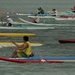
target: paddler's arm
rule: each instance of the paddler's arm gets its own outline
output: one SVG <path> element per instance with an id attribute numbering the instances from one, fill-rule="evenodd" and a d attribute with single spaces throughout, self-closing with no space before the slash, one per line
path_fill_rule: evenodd
<path id="1" fill-rule="evenodd" d="M 28 47 L 28 43 L 23 44 L 22 46 L 17 48 L 17 50 L 24 50 Z"/>
<path id="2" fill-rule="evenodd" d="M 10 41 L 17 47 L 22 47 L 24 45 L 22 44 L 20 45 L 13 41 Z"/>

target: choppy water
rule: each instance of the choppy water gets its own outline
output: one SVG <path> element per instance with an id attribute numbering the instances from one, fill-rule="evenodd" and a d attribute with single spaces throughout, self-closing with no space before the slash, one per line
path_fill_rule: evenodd
<path id="1" fill-rule="evenodd" d="M 46 30 L 0 30 L 0 32 L 14 32 L 19 33 L 19 32 L 23 33 L 21 32 L 30 33 L 34 33 L 37 35 L 33 37 L 29 37 L 31 42 L 38 42 L 43 44 L 43 46 L 37 47 L 32 47 L 33 51 L 34 51 L 35 55 L 44 56 L 75 56 L 75 46 L 74 42 L 72 45 L 72 43 L 68 44 L 61 44 L 57 41 L 62 38 L 71 39 L 75 39 L 75 26 L 69 26 L 71 27 L 67 26 L 68 27 L 62 26 L 64 27 L 60 26 L 61 27 L 55 26 L 55 29 L 53 30 L 48 29 Z M 0 62 L 0 75 L 75 75 L 75 63 L 68 63 L 56 64 L 40 63 L 42 64 L 36 63 L 31 63 L 21 64 L 5 62 Z M 40 6 L 41 6 L 47 10 L 48 10 L 55 7 L 59 10 L 61 11 L 61 9 L 64 10 L 70 9 L 74 4 L 75 2 L 74 0 L 71 0 L 71 2 L 69 2 L 70 0 L 41 0 L 42 1 L 34 0 L 20 0 L 22 1 L 18 0 L 11 0 L 13 1 L 7 0 L 0 0 L 0 7 L 2 11 L 14 11 L 18 12 L 22 11 L 23 12 L 27 11 L 27 13 L 31 12 L 33 9 L 33 11 Z M 12 52 L 12 48 L 11 47 L 7 48 L 3 47 L 4 48 L 0 48 L 0 56 L 10 56 L 11 52 Z M 48 22 L 53 23 L 62 23 L 66 24 L 66 23 L 71 25 L 74 24 L 75 24 L 75 21 L 59 21 L 51 20 Z M 22 38 L 5 38 L 7 39 L 0 38 L 0 41 L 8 41 L 13 40 L 18 41 L 22 41 Z M 17 17 L 16 18 L 17 20 L 18 16 L 13 15 L 14 16 L 13 18 Z M 15 4 L 17 5 L 12 5 Z M 24 17 L 23 15 L 22 17 Z"/>

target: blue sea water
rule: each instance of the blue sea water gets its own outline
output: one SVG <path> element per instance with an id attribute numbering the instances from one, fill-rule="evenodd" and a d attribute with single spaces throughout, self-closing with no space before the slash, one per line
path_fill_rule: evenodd
<path id="1" fill-rule="evenodd" d="M 3 29 L 5 30 L 0 29 L 0 32 L 8 32 L 12 33 L 11 32 L 17 33 L 21 32 L 19 33 L 35 33 L 36 35 L 37 36 L 29 37 L 29 38 L 31 42 L 38 42 L 43 44 L 43 46 L 36 47 L 32 47 L 32 49 L 35 54 L 35 55 L 44 56 L 65 56 L 69 57 L 71 56 L 75 56 L 75 44 L 73 43 L 67 44 L 69 43 L 63 44 L 61 44 L 57 41 L 62 38 L 71 39 L 75 39 L 75 26 L 62 26 L 64 27 L 60 26 L 61 27 L 57 26 L 53 26 L 56 28 L 52 30 L 49 29 L 45 30 L 7 30 Z M 0 61 L 0 75 L 75 75 L 75 63 L 62 63 L 56 64 L 40 63 L 30 63 L 20 64 L 16 63 L 4 62 Z M 64 11 L 69 10 L 74 6 L 75 2 L 74 0 L 27 0 L 29 1 L 25 0 L 0 0 L 0 11 L 7 12 L 19 12 L 28 13 L 35 12 L 38 7 L 40 6 L 44 8 L 45 12 L 48 10 L 52 10 L 50 9 L 55 8 L 59 11 Z M 12 47 L 2 47 L 4 48 L 0 48 L 0 56 L 10 56 L 10 55 L 12 51 Z M 13 40 L 17 42 L 22 42 L 22 37 L 18 38 L 12 37 L 14 38 L 8 37 L 10 38 L 4 38 L 6 39 L 0 38 L 0 41 L 7 41 L 7 42 L 11 40 Z M 50 23 L 60 23 L 58 24 L 62 23 L 66 24 L 66 23 L 71 25 L 74 24 L 75 24 L 75 21 L 60 21 L 50 20 Z M 15 20 L 19 17 L 25 17 L 23 16 L 17 16 L 13 15 L 13 17 Z M 6 15 L 2 15 L 0 16 L 4 16 Z"/>

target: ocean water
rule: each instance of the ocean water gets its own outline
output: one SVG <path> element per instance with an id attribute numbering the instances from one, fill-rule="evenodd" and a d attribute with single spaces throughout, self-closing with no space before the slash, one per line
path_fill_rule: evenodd
<path id="1" fill-rule="evenodd" d="M 32 49 L 35 54 L 35 55 L 44 56 L 42 57 L 47 56 L 65 56 L 69 57 L 71 56 L 75 56 L 75 44 L 73 43 L 71 43 L 61 44 L 57 41 L 62 38 L 69 39 L 75 39 L 75 26 L 53 26 L 56 28 L 52 30 L 51 29 L 43 30 L 7 30 L 3 29 L 5 30 L 0 29 L 0 32 L 8 32 L 12 33 L 11 32 L 17 33 L 21 32 L 19 33 L 34 33 L 37 35 L 33 37 L 29 37 L 31 43 L 32 42 L 38 42 L 43 44 L 43 46 L 36 47 L 32 47 Z M 42 63 L 29 63 L 21 64 L 8 62 L 4 62 L 0 61 L 0 75 L 75 75 L 75 63 L 60 63 L 56 64 Z M 0 7 L 1 11 L 7 12 L 8 11 L 13 12 L 11 11 L 16 12 L 23 12 L 28 13 L 35 12 L 35 11 L 39 6 L 43 7 L 45 11 L 49 10 L 53 8 L 55 8 L 59 11 L 63 11 L 70 10 L 70 8 L 74 6 L 75 1 L 73 0 L 27 0 L 29 1 L 25 0 L 0 0 Z M 2 56 L 9 57 L 12 51 L 12 47 L 3 47 L 1 48 L 0 49 L 0 56 Z M 14 38 L 8 37 L 10 38 L 0 38 L 0 41 L 7 41 L 7 42 L 11 40 L 13 40 L 17 42 L 22 42 L 22 37 L 18 38 Z M 71 24 L 69 25 L 75 24 L 75 21 L 59 21 L 51 20 L 48 22 L 53 23 L 57 23 L 61 24 L 62 23 L 67 24 Z M 19 16 L 24 18 L 24 16 L 20 16 L 12 15 L 14 20 L 17 20 Z M 1 15 L 3 17 L 7 15 Z"/>
<path id="2" fill-rule="evenodd" d="M 42 7 L 44 10 L 46 12 L 54 8 L 55 8 L 59 11 L 65 11 L 69 10 L 69 12 L 74 5 L 75 5 L 75 1 L 73 0 L 0 0 L 0 11 L 9 12 L 21 12 L 28 13 L 35 12 L 36 11 L 38 7 Z"/>

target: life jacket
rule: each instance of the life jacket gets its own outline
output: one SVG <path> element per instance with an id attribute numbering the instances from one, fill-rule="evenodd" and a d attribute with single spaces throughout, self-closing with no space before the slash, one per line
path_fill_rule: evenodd
<path id="1" fill-rule="evenodd" d="M 28 48 L 27 48 L 22 51 L 17 52 L 17 56 L 20 57 L 29 57 L 32 53 L 30 42 L 27 42 L 28 46 Z"/>

